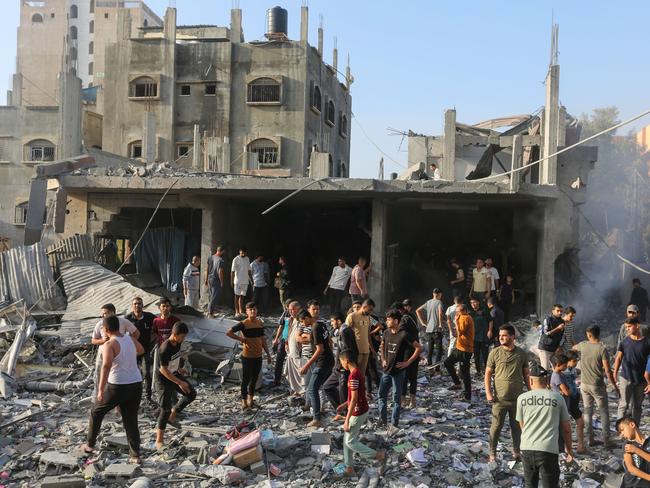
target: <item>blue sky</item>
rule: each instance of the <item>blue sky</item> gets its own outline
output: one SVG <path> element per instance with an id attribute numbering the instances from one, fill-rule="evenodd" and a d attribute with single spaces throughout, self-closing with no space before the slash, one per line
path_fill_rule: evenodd
<path id="1" fill-rule="evenodd" d="M 325 32 L 325 60 L 330 63 L 334 36 L 338 37 L 339 65 L 343 65 L 349 52 L 355 81 L 352 86 L 353 110 L 357 120 L 352 122 L 351 176 L 376 177 L 380 154 L 359 129 L 358 121 L 374 142 L 397 161 L 406 164 L 406 141 L 398 151 L 401 138 L 388 135 L 387 127 L 432 134 L 441 134 L 444 109 L 456 107 L 459 122 L 474 123 L 494 117 L 533 112 L 544 104 L 544 78 L 549 58 L 550 30 L 552 15 L 559 24 L 560 93 L 562 102 L 574 116 L 602 106 L 616 105 L 624 119 L 650 108 L 650 71 L 647 20 L 650 16 L 650 1 L 617 2 L 596 0 L 517 2 L 463 2 L 411 0 L 399 2 L 384 0 L 310 0 L 310 42 L 316 45 L 319 14 L 323 16 Z M 5 93 L 15 65 L 16 28 L 18 24 L 19 0 L 2 0 L 4 14 L 1 21 L 0 90 Z M 180 24 L 229 24 L 231 0 L 175 0 Z M 240 0 L 246 40 L 263 37 L 265 9 L 274 5 L 274 1 Z M 299 38 L 300 0 L 281 0 L 277 3 L 289 10 L 289 37 Z M 162 16 L 170 0 L 151 0 L 147 3 Z M 403 169 L 386 159 L 386 173 Z M 650 119 L 637 122 L 637 126 L 650 124 Z"/>

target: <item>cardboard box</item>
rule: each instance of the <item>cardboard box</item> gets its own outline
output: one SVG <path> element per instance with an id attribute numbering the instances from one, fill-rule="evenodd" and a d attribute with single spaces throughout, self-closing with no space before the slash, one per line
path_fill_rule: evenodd
<path id="1" fill-rule="evenodd" d="M 261 445 L 256 446 L 245 450 L 238 453 L 233 456 L 233 461 L 236 466 L 243 469 L 249 466 L 262 460 L 263 453 Z"/>

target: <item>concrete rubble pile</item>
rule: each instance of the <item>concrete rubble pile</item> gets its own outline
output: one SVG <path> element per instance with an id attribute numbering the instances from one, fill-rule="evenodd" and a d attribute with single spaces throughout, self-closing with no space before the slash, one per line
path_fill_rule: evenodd
<path id="1" fill-rule="evenodd" d="M 172 162 L 146 163 L 129 163 L 123 165 L 115 166 L 98 166 L 92 168 L 77 170 L 70 174 L 75 175 L 110 176 L 118 176 L 120 177 L 127 176 L 150 177 L 155 176 L 164 177 L 179 176 L 190 177 L 194 175 L 199 176 L 205 176 L 206 172 L 201 170 L 179 167 Z"/>
<path id="2" fill-rule="evenodd" d="M 510 462 L 511 441 L 507 427 L 503 430 L 498 462 L 487 464 L 490 415 L 480 380 L 475 379 L 473 403 L 456 400 L 448 390 L 450 382 L 446 374 L 433 376 L 425 366 L 420 369 L 418 407 L 402 410 L 400 429 L 391 434 L 371 420 L 361 439 L 373 448 L 387 450 L 387 461 L 382 465 L 359 462 L 356 478 L 343 479 L 342 424 L 330 422 L 319 431 L 305 427 L 311 417 L 283 386 L 273 387 L 272 365 L 265 365 L 258 400 L 261 407 L 253 412 L 241 413 L 235 356 L 230 357 L 231 374 L 220 365 L 221 373 L 231 378 L 224 382 L 214 368 L 194 368 L 192 375 L 199 396 L 180 417 L 180 428 L 168 427 L 167 448 L 161 452 L 155 450 L 156 409 L 143 400 L 139 417 L 143 451 L 141 467 L 128 464 L 128 448 L 118 412 L 106 416 L 97 455 L 90 457 L 79 452 L 87 431 L 92 383 L 87 381 L 94 361 L 91 346 L 72 349 L 51 336 L 24 339 L 15 368 L 18 380 L 15 394 L 0 404 L 0 486 L 19 487 L 133 486 L 139 488 L 158 486 L 199 487 L 231 485 L 270 487 L 308 487 L 353 486 L 359 488 L 384 486 L 394 488 L 523 486 L 522 465 Z M 619 485 L 622 449 L 608 450 L 594 446 L 589 455 L 579 455 L 573 465 L 562 465 L 562 486 L 578 488 Z M 12 341 L 19 333 L 19 328 L 0 334 L 0 350 L 11 352 Z M 513 322 L 524 337 L 533 327 L 529 319 Z M 269 343 L 276 319 L 266 318 Z M 376 419 L 376 388 L 371 403 L 371 419 Z M 237 441 L 228 439 L 235 427 L 243 436 Z M 612 413 L 616 402 L 611 397 Z"/>

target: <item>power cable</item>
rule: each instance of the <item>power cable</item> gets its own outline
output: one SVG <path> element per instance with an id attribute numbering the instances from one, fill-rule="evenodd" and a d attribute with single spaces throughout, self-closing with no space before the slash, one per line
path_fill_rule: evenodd
<path id="1" fill-rule="evenodd" d="M 399 162 L 393 158 L 379 147 L 370 137 L 364 129 L 360 123 L 356 115 L 352 112 L 351 114 L 354 119 L 364 135 L 367 139 L 380 153 L 399 166 L 405 169 L 408 167 Z"/>

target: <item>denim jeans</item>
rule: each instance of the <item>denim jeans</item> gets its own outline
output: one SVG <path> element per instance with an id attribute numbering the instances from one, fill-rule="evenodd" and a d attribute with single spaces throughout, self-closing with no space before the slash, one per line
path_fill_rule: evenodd
<path id="1" fill-rule="evenodd" d="M 402 388 L 405 375 L 405 371 L 401 369 L 398 373 L 394 374 L 383 373 L 379 387 L 379 402 L 380 418 L 383 423 L 387 423 L 387 400 L 388 394 L 392 386 L 392 398 L 393 404 L 391 418 L 391 423 L 396 427 L 398 426 L 401 409 L 401 404 Z"/>
<path id="2" fill-rule="evenodd" d="M 330 367 L 324 367 L 316 366 L 312 368 L 310 380 L 307 388 L 307 392 L 314 420 L 321 420 L 321 405 L 319 391 L 322 386 L 330 375 L 332 368 Z"/>
<path id="3" fill-rule="evenodd" d="M 619 387 L 621 394 L 618 405 L 617 414 L 618 418 L 621 418 L 627 415 L 631 415 L 637 425 L 640 425 L 642 410 L 642 405 L 644 398 L 644 384 L 636 384 L 632 383 L 622 376 L 619 379 Z"/>

